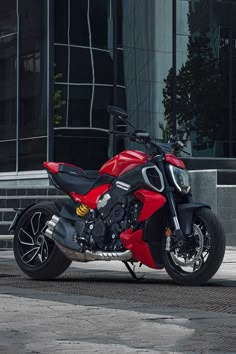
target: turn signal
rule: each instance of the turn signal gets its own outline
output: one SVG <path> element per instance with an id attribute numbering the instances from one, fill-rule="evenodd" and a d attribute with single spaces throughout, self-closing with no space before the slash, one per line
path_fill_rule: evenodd
<path id="1" fill-rule="evenodd" d="M 172 235 L 172 231 L 168 226 L 165 231 L 165 235 L 166 237 L 170 237 Z"/>

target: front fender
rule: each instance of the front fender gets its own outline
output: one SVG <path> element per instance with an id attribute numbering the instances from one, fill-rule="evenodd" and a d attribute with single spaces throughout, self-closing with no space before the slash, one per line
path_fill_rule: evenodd
<path id="1" fill-rule="evenodd" d="M 178 218 L 180 226 L 181 229 L 184 235 L 190 235 L 192 232 L 192 223 L 194 211 L 201 208 L 209 208 L 210 210 L 210 206 L 206 204 L 200 203 L 185 203 L 183 204 L 178 204 L 177 206 Z"/>

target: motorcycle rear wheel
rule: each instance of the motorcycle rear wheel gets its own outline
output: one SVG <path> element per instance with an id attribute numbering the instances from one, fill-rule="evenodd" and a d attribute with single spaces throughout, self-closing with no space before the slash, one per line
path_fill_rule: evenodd
<path id="1" fill-rule="evenodd" d="M 219 221 L 213 212 L 207 208 L 202 208 L 197 210 L 193 216 L 193 233 L 188 241 L 188 247 L 176 249 L 171 252 L 165 251 L 166 240 L 163 238 L 163 259 L 165 268 L 170 277 L 177 283 L 182 285 L 193 286 L 201 285 L 209 281 L 215 274 L 219 268 L 223 260 L 225 251 L 225 236 L 224 231 Z"/>
<path id="2" fill-rule="evenodd" d="M 44 233 L 47 227 L 47 223 L 56 212 L 56 210 L 53 202 L 41 202 L 31 207 L 23 214 L 18 223 L 15 230 L 13 243 L 13 247 L 15 259 L 20 269 L 29 277 L 36 280 L 47 280 L 55 278 L 61 274 L 70 266 L 71 262 L 68 258 L 66 258 L 53 241 L 46 237 Z"/>

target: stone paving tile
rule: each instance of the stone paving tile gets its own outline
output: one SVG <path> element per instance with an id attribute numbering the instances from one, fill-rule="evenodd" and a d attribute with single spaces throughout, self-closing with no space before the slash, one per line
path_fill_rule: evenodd
<path id="1" fill-rule="evenodd" d="M 96 353 L 104 352 L 113 353 L 138 353 L 142 352 L 155 353 L 159 351 L 167 350 L 171 351 L 179 342 L 189 337 L 194 333 L 194 329 L 185 328 L 186 319 L 180 318 L 172 323 L 164 323 L 163 320 L 169 316 L 155 315 L 155 322 L 152 321 L 153 315 L 135 311 L 115 309 L 109 309 L 98 306 L 92 306 L 88 307 L 83 305 L 64 304 L 53 301 L 47 301 L 36 299 L 29 299 L 6 295 L 0 295 L 0 341 L 1 345 L 7 345 L 13 348 L 17 346 L 20 353 L 53 353 L 70 351 L 76 350 L 81 353 L 87 352 Z"/>
<path id="2" fill-rule="evenodd" d="M 143 298 L 143 302 L 130 302 L 118 299 L 66 294 L 54 292 L 45 292 L 42 285 L 41 290 L 30 288 L 31 281 L 28 281 L 29 287 L 25 288 L 1 287 L 0 300 L 0 353 L 18 354 L 77 353 L 109 353 L 113 354 L 128 353 L 144 353 L 155 354 L 180 353 L 191 354 L 202 353 L 221 354 L 236 353 L 236 315 L 220 312 L 204 311 L 199 308 L 168 307 L 160 303 L 145 303 L 145 292 Z M 222 283 L 218 291 L 220 292 L 223 288 L 229 291 L 228 297 L 222 300 L 226 306 L 231 306 L 230 301 L 236 298 L 235 287 L 228 287 L 228 281 L 236 281 L 236 248 L 227 248 L 226 256 L 222 265 L 216 276 Z M 104 269 L 126 272 L 127 271 L 118 264 L 99 262 L 100 272 Z M 211 302 L 215 299 L 207 299 L 207 287 L 198 287 L 195 294 L 196 300 L 206 292 L 205 302 Z M 12 252 L 0 252 L 3 264 L 7 267 L 7 260 L 12 258 Z M 189 289 L 184 287 L 174 287 L 178 295 L 182 293 L 183 301 Z M 94 269 L 95 264 L 89 263 L 89 269 Z M 124 283 L 125 286 L 132 288 L 132 283 Z M 84 269 L 87 265 L 75 265 Z M 123 283 L 118 284 L 121 292 Z M 213 293 L 218 290 L 213 287 Z M 114 283 L 118 280 L 114 277 Z"/>

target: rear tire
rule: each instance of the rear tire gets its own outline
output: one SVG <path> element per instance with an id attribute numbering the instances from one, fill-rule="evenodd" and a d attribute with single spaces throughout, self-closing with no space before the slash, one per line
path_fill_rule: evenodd
<path id="1" fill-rule="evenodd" d="M 41 202 L 29 208 L 21 217 L 16 227 L 14 234 L 13 247 L 15 259 L 18 265 L 23 272 L 32 279 L 43 280 L 53 279 L 61 274 L 70 266 L 71 262 L 59 249 L 54 242 L 45 236 L 44 232 L 47 227 L 47 223 L 56 212 L 55 206 L 53 202 Z"/>
<path id="2" fill-rule="evenodd" d="M 194 258 L 195 253 L 196 262 L 189 266 L 183 264 L 186 259 L 180 254 L 178 259 L 178 252 L 181 250 L 176 250 L 173 252 L 169 252 L 165 250 L 165 239 L 163 239 L 163 259 L 165 268 L 167 272 L 174 281 L 179 284 L 192 286 L 201 285 L 205 283 L 213 277 L 219 268 L 223 260 L 225 251 L 225 235 L 222 227 L 219 221 L 213 212 L 207 208 L 200 208 L 202 209 L 197 209 L 193 216 L 193 237 L 196 241 L 191 241 L 197 247 L 192 249 L 189 253 Z M 192 272 L 187 271 L 192 267 Z"/>

